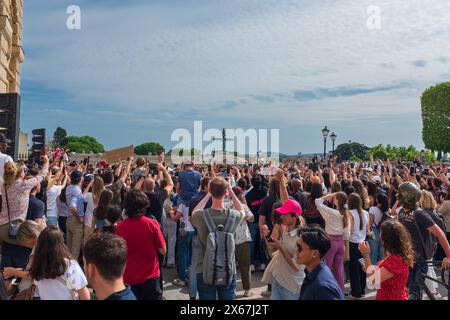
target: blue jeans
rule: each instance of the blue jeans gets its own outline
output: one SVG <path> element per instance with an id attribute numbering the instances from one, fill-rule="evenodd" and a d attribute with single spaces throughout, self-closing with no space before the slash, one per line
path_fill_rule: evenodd
<path id="1" fill-rule="evenodd" d="M 298 300 L 300 293 L 294 293 L 290 291 L 282 286 L 274 279 L 272 283 L 271 298 L 271 300 Z"/>
<path id="2" fill-rule="evenodd" d="M 194 235 L 192 239 L 192 250 L 191 263 L 189 269 L 189 287 L 188 285 L 190 299 L 191 298 L 196 298 L 197 294 L 197 275 L 196 271 L 200 246 L 199 242 L 198 237 L 197 235 Z"/>
<path id="3" fill-rule="evenodd" d="M 197 287 L 199 295 L 199 300 L 235 300 L 236 296 L 235 289 L 236 291 L 236 274 L 233 275 L 231 284 L 227 287 L 223 286 L 217 286 L 205 284 L 203 280 L 203 273 L 197 273 Z"/>
<path id="4" fill-rule="evenodd" d="M 423 290 L 425 286 L 425 280 L 422 274 L 427 274 L 428 266 L 426 262 L 416 262 L 413 267 L 409 269 L 409 277 L 407 285 L 408 289 L 408 300 L 422 300 Z"/>
<path id="5" fill-rule="evenodd" d="M 376 265 L 376 263 L 384 258 L 384 257 L 381 245 L 380 231 L 378 228 L 374 227 L 372 229 L 375 234 L 376 238 L 375 240 L 369 240 L 370 250 L 371 248 L 370 258 L 373 265 Z"/>
<path id="6" fill-rule="evenodd" d="M 58 226 L 58 218 L 53 216 L 49 216 L 51 217 L 47 217 L 47 222 L 46 220 L 47 225 L 51 225 Z"/>
<path id="7" fill-rule="evenodd" d="M 194 231 L 188 231 L 185 236 L 179 236 L 178 241 L 179 268 L 178 273 L 180 280 L 185 281 L 187 272 L 191 261 L 192 243 L 192 239 L 195 233 Z"/>

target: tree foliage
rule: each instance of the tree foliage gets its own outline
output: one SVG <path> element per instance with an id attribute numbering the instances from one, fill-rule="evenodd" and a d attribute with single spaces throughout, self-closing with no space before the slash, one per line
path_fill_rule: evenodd
<path id="1" fill-rule="evenodd" d="M 175 148 L 177 149 L 170 150 L 167 154 L 167 156 L 175 155 L 178 156 L 186 156 L 191 155 L 189 156 L 200 155 L 201 153 L 201 151 L 197 149 L 191 148 L 190 150 L 188 149 Z"/>
<path id="2" fill-rule="evenodd" d="M 89 153 L 91 152 L 95 154 L 101 153 L 105 152 L 104 146 L 100 143 L 94 138 L 89 136 L 83 136 L 79 137 L 75 136 L 68 136 L 67 139 L 67 143 L 64 148 L 70 149 L 70 152 L 83 153 Z"/>
<path id="3" fill-rule="evenodd" d="M 421 150 L 417 150 L 414 146 L 411 145 L 407 147 L 399 146 L 401 147 L 391 146 L 389 143 L 386 147 L 381 144 L 373 147 L 368 151 L 368 154 L 371 154 L 374 160 L 381 160 L 387 158 L 392 161 L 396 160 L 397 158 L 401 158 L 406 161 L 412 161 L 416 156 L 421 160 Z M 435 157 L 433 151 L 426 150 L 426 159 L 428 162 L 435 161 Z"/>
<path id="4" fill-rule="evenodd" d="M 422 116 L 423 127 L 422 132 L 422 138 L 426 148 L 435 151 L 450 152 L 450 82 L 449 82 L 430 87 L 424 91 L 421 98 Z"/>
<path id="5" fill-rule="evenodd" d="M 65 147 L 65 146 L 68 142 L 67 138 L 67 134 L 66 130 L 60 127 L 58 127 L 55 131 L 53 137 L 53 141 L 52 143 L 54 147 L 61 147 L 59 148 Z"/>
<path id="6" fill-rule="evenodd" d="M 366 158 L 367 150 L 368 152 L 369 148 L 361 144 L 354 142 L 350 143 L 339 144 L 335 150 L 335 155 L 339 157 L 340 159 L 345 160 L 350 160 L 355 161 Z"/>
<path id="7" fill-rule="evenodd" d="M 158 152 L 163 151 L 164 151 L 164 147 L 160 144 L 155 142 L 148 142 L 135 147 L 135 154 L 138 155 L 149 155 L 150 152 L 152 155 L 156 155 Z"/>

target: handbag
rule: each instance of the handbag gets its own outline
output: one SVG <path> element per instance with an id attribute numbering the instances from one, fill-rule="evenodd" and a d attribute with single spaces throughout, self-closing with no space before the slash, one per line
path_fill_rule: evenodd
<path id="1" fill-rule="evenodd" d="M 8 220 L 9 224 L 8 235 L 11 240 L 16 240 L 17 236 L 17 232 L 18 226 L 17 224 L 11 222 L 10 210 L 9 203 L 8 195 L 6 185 L 5 188 L 5 194 L 7 206 Z"/>
<path id="2" fill-rule="evenodd" d="M 33 300 L 34 296 L 35 296 L 36 286 L 33 282 L 30 287 L 24 290 L 19 292 L 18 284 L 14 284 L 8 292 L 9 298 L 11 300 Z"/>

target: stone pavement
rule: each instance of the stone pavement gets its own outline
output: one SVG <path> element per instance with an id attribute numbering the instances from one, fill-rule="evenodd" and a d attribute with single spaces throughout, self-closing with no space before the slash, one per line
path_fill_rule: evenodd
<path id="1" fill-rule="evenodd" d="M 172 282 L 177 276 L 176 268 L 168 269 L 164 268 L 164 297 L 168 300 L 189 300 L 189 296 L 187 287 L 180 287 L 172 284 Z M 257 271 L 252 274 L 252 290 L 255 294 L 253 296 L 247 298 L 243 297 L 244 292 L 239 272 L 238 271 L 237 290 L 236 295 L 238 301 L 249 300 L 270 300 L 260 295 L 262 292 L 267 289 L 267 286 L 260 282 L 263 275 L 262 271 Z M 376 290 L 366 290 L 366 296 L 360 300 L 375 300 Z M 439 285 L 438 290 L 441 295 L 442 296 L 436 300 L 447 300 L 447 296 L 448 294 L 443 286 Z M 350 284 L 348 281 L 345 286 L 346 291 L 350 291 Z M 440 277 L 440 270 L 436 270 L 436 274 Z M 429 299 L 424 293 L 424 300 Z M 353 298 L 345 298 L 349 300 Z"/>

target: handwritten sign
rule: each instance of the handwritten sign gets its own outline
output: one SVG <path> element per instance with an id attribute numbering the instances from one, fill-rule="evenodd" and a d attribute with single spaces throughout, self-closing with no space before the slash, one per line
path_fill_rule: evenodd
<path id="1" fill-rule="evenodd" d="M 134 147 L 133 145 L 121 148 L 112 150 L 105 153 L 105 160 L 110 163 L 113 163 L 117 161 L 124 160 L 134 155 Z"/>

